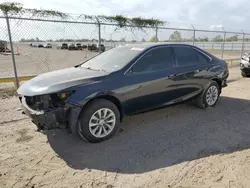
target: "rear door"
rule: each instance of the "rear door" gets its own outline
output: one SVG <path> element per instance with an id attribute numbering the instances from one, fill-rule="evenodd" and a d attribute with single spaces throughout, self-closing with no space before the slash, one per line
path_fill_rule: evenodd
<path id="1" fill-rule="evenodd" d="M 177 64 L 176 71 L 177 69 L 177 74 L 175 79 L 177 84 L 176 86 L 179 92 L 178 96 L 178 100 L 180 101 L 188 99 L 196 95 L 201 92 L 203 88 L 202 85 L 203 85 L 199 75 L 199 69 L 203 68 L 199 65 L 199 62 L 196 50 L 189 46 L 173 46 L 173 48 L 176 58 Z"/>

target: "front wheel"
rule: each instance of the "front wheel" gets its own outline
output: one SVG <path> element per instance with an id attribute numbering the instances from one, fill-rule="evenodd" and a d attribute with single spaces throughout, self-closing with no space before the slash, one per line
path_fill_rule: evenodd
<path id="1" fill-rule="evenodd" d="M 118 109 L 115 104 L 107 100 L 103 99 L 99 99 L 95 100 L 89 104 L 87 106 L 83 111 L 78 121 L 77 126 L 77 132 L 81 138 L 90 142 L 95 143 L 103 141 L 108 139 L 112 136 L 113 136 L 117 129 L 120 123 L 120 114 Z"/>
<path id="2" fill-rule="evenodd" d="M 203 93 L 204 94 L 200 95 L 196 102 L 197 106 L 203 109 L 205 109 L 215 106 L 219 98 L 220 94 L 220 88 L 217 82 L 213 81 L 211 83 Z"/>

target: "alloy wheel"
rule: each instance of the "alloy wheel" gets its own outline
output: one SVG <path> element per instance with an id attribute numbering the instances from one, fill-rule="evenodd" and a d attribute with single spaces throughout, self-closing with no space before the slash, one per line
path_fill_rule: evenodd
<path id="1" fill-rule="evenodd" d="M 219 92 L 217 87 L 213 85 L 212 86 L 208 88 L 206 95 L 206 101 L 209 106 L 213 106 L 216 102 L 218 98 L 218 94 Z"/>
<path id="2" fill-rule="evenodd" d="M 102 108 L 98 110 L 91 116 L 89 123 L 89 130 L 92 135 L 98 138 L 102 138 L 108 136 L 113 130 L 116 124 L 116 118 L 115 113 L 111 110 L 107 108 Z"/>

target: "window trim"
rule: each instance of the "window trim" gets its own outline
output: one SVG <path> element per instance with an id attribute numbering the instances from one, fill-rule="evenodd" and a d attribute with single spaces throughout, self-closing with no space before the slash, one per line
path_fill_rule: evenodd
<path id="1" fill-rule="evenodd" d="M 178 46 L 173 46 L 173 48 L 177 47 L 181 47 L 190 48 L 197 52 L 202 54 L 208 58 L 209 59 L 208 63 L 210 63 L 212 61 L 212 57 L 211 57 L 207 54 L 197 48 L 193 46 L 190 46 L 180 45 Z M 176 55 L 175 53 L 175 55 L 177 63 L 177 69 L 179 66 L 178 57 Z M 183 67 L 192 66 L 198 66 L 196 65 L 189 65 L 185 66 L 181 66 Z M 196 53 L 197 59 L 198 57 Z"/>
<path id="2" fill-rule="evenodd" d="M 196 53 L 197 53 L 193 47 L 192 46 L 188 46 L 180 45 L 178 46 L 173 46 L 173 50 L 175 55 L 177 64 L 176 68 L 178 69 L 179 68 L 188 67 L 193 66 L 191 67 L 197 66 L 197 64 L 191 65 L 179 66 L 179 61 L 178 57 L 175 52 L 174 49 L 175 48 L 181 47 L 184 48 L 182 47 L 187 48 L 194 50 L 196 58 L 197 58 L 197 62 L 198 61 L 198 57 Z"/>
<path id="3" fill-rule="evenodd" d="M 200 50 L 196 48 L 192 47 L 193 49 L 199 52 L 207 57 L 208 57 L 209 61 L 208 62 L 209 64 L 212 60 L 212 58 L 208 55 Z"/>
<path id="4" fill-rule="evenodd" d="M 124 72 L 124 75 L 128 75 L 127 74 L 136 63 L 143 57 L 148 53 L 152 51 L 153 50 L 160 48 L 172 48 L 172 46 L 158 46 L 151 48 L 140 56 L 128 69 Z M 175 65 L 176 67 L 176 59 L 175 54 L 172 55 L 174 55 L 174 59 Z M 148 73 L 146 74 L 150 73 L 152 73 L 150 72 L 146 72 Z M 151 71 L 154 72 L 155 72 L 158 70 L 154 71 Z M 172 52 L 174 53 L 174 51 Z M 161 70 L 162 72 L 162 69 Z"/>

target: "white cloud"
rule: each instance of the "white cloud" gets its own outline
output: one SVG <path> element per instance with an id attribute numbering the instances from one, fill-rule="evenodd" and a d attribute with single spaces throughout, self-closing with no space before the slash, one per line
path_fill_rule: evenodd
<path id="1" fill-rule="evenodd" d="M 211 29 L 210 25 L 218 29 L 216 26 L 223 25 L 225 29 L 230 28 L 233 30 L 234 28 L 241 29 L 247 29 L 244 23 L 250 19 L 250 13 L 249 9 L 250 5 L 250 1 L 244 0 L 201 0 L 179 0 L 181 1 L 171 0 L 166 1 L 158 0 L 110 0 L 106 1 L 100 0 L 45 0 L 14 0 L 24 4 L 24 7 L 33 8 L 55 9 L 63 12 L 79 14 L 102 15 L 110 15 L 121 14 L 133 17 L 138 16 L 152 18 L 158 18 L 172 23 L 181 21 L 187 23 L 187 25 L 203 25 L 202 29 Z"/>
<path id="2" fill-rule="evenodd" d="M 223 25 L 221 24 L 219 25 L 212 25 L 209 27 L 211 31 L 212 30 L 223 30 Z"/>

